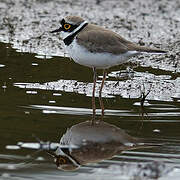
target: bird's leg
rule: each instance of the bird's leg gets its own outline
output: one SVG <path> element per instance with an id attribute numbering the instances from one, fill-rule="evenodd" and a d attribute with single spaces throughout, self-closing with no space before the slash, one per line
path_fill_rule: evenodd
<path id="1" fill-rule="evenodd" d="M 93 86 L 92 99 L 92 108 L 93 112 L 92 121 L 92 126 L 95 120 L 96 110 L 95 99 L 95 95 L 96 81 L 97 77 L 96 73 L 96 69 L 97 68 L 93 67 L 93 74 L 94 72 L 93 81 Z"/>
<path id="2" fill-rule="evenodd" d="M 101 109 L 101 120 L 103 120 L 104 114 L 104 105 L 102 99 L 102 91 L 104 84 L 104 82 L 106 78 L 107 73 L 105 69 L 103 71 L 103 77 L 101 85 L 99 92 L 99 101 Z"/>

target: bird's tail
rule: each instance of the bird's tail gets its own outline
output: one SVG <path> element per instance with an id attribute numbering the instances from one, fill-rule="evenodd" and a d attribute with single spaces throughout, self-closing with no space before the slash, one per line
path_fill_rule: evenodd
<path id="1" fill-rule="evenodd" d="M 163 54 L 167 53 L 167 51 L 155 48 L 143 47 L 144 46 L 139 46 L 135 49 L 138 51 L 142 53 L 152 53 L 159 54 Z"/>
<path id="2" fill-rule="evenodd" d="M 139 149 L 152 148 L 163 146 L 163 144 L 153 143 L 136 143 L 130 146 L 126 145 L 125 146 L 121 146 L 118 148 L 118 152 L 120 153 L 124 151 L 131 150 Z"/>

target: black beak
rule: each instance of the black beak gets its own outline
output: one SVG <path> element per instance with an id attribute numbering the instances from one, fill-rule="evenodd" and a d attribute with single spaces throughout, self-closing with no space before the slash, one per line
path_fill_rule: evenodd
<path id="1" fill-rule="evenodd" d="M 60 28 L 50 32 L 51 33 L 61 32 L 62 30 L 61 26 Z"/>

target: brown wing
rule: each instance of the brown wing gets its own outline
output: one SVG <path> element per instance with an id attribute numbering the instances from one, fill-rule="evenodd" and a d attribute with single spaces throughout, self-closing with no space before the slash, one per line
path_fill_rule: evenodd
<path id="1" fill-rule="evenodd" d="M 127 52 L 127 51 L 131 49 L 128 48 L 128 44 L 133 44 L 123 38 L 117 34 L 113 32 L 95 25 L 89 25 L 83 30 L 82 30 L 80 34 L 76 37 L 78 44 L 82 45 L 91 51 L 96 52 L 108 52 L 114 54 L 119 54 Z"/>
<path id="2" fill-rule="evenodd" d="M 93 52 L 108 52 L 114 54 L 118 54 L 125 53 L 128 51 L 137 51 L 141 52 L 158 53 L 165 53 L 165 51 L 159 49 L 153 48 L 143 47 L 129 41 L 125 39 L 118 34 L 112 31 L 106 29 L 99 26 L 93 25 L 94 24 L 90 24 L 82 30 L 77 36 L 77 40 L 78 44 L 82 45 L 89 50 Z"/>

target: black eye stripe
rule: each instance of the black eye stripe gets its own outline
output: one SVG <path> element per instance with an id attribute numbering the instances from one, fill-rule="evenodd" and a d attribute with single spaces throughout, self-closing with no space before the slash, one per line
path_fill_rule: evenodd
<path id="1" fill-rule="evenodd" d="M 62 25 L 64 25 L 65 24 L 65 20 L 63 18 L 60 23 Z"/>
<path id="2" fill-rule="evenodd" d="M 66 22 L 65 19 L 62 19 L 60 23 L 62 27 L 63 31 L 68 32 L 66 31 L 71 32 L 79 26 L 77 25 L 76 25 Z M 70 28 L 66 30 L 64 27 L 65 24 L 69 24 L 71 27 Z"/>
<path id="3" fill-rule="evenodd" d="M 72 31 L 78 27 L 78 25 L 73 25 L 71 24 L 70 32 L 71 31 Z"/>
<path id="4" fill-rule="evenodd" d="M 78 27 L 78 25 L 74 25 L 69 23 L 64 22 L 62 25 L 61 23 L 63 31 L 67 31 L 71 32 Z M 70 28 L 66 30 L 64 27 L 65 24 L 69 24 L 71 27 Z"/>

